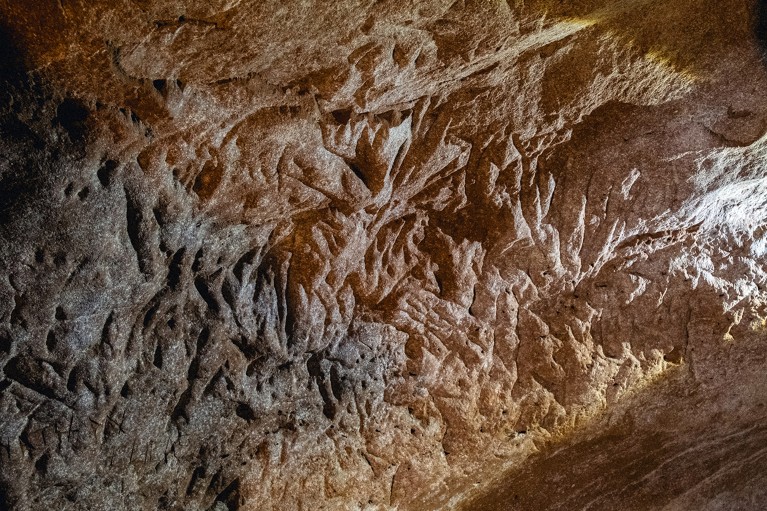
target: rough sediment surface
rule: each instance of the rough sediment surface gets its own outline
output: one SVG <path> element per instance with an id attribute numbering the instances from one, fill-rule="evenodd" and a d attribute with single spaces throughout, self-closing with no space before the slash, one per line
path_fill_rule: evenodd
<path id="1" fill-rule="evenodd" d="M 759 37 L 766 34 L 762 6 L 747 0 L 410 1 L 104 0 L 2 0 L 0 9 L 0 509 L 166 510 L 694 509 L 758 509 L 764 507 L 767 466 L 767 306 L 767 70 Z"/>

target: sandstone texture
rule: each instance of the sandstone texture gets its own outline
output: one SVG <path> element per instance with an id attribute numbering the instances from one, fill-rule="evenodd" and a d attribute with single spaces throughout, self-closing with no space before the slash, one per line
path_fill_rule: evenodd
<path id="1" fill-rule="evenodd" d="M 767 7 L 750 0 L 339 0 L 0 0 L 0 509 L 19 510 L 638 510 L 759 510 L 767 507 Z"/>

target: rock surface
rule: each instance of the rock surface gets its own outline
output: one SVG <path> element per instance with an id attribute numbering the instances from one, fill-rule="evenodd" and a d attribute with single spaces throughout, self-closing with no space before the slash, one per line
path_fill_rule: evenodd
<path id="1" fill-rule="evenodd" d="M 1 0 L 0 5 L 0 393 L 0 509 L 157 510 L 704 509 L 757 509 L 767 505 L 766 395 L 767 255 L 767 70 L 760 38 L 767 34 L 763 4 L 745 0 L 410 1 L 138 0 Z"/>

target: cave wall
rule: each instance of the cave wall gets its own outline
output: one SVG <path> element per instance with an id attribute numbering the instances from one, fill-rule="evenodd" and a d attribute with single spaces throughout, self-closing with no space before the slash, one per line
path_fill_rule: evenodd
<path id="1" fill-rule="evenodd" d="M 650 384 L 682 371 L 684 388 L 721 384 L 741 366 L 717 370 L 723 346 L 747 346 L 751 368 L 764 361 L 766 236 L 767 76 L 759 35 L 760 7 L 749 1 L 421 1 L 288 2 L 236 0 L 157 2 L 149 0 L 40 2 L 4 0 L 0 39 L 6 51 L 0 61 L 0 445 L 0 502 L 9 509 L 312 509 L 449 509 L 483 483 L 472 475 L 520 466 L 547 442 L 569 436 Z M 759 422 L 764 410 L 741 421 L 744 428 Z M 764 381 L 754 377 L 747 388 L 765 390 Z M 726 409 L 713 401 L 711 416 Z"/>

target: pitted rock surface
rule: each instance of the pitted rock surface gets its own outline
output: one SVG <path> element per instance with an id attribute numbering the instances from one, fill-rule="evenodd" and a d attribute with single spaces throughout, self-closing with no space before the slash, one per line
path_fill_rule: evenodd
<path id="1" fill-rule="evenodd" d="M 2 0 L 0 6 L 0 345 L 0 508 L 98 510 L 758 509 L 766 505 L 767 442 L 766 418 L 767 224 L 767 20 L 762 4 L 746 0 L 410 1 L 110 0 Z"/>

